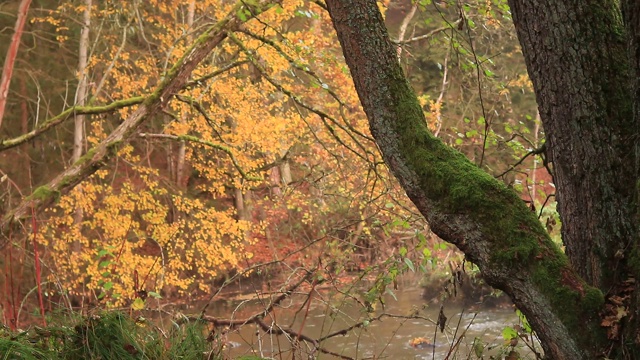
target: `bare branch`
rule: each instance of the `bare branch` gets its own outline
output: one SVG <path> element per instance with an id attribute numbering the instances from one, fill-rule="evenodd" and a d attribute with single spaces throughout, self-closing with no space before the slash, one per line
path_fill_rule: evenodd
<path id="1" fill-rule="evenodd" d="M 430 38 L 441 32 L 448 30 L 456 26 L 463 19 L 459 19 L 449 25 L 438 28 L 431 31 L 426 34 L 414 37 L 404 40 L 399 39 L 398 41 L 391 41 L 395 44 L 402 45 Z"/>
<path id="2" fill-rule="evenodd" d="M 169 139 L 179 141 L 187 141 L 196 143 L 204 145 L 224 152 L 228 155 L 232 162 L 234 166 L 238 171 L 244 179 L 251 181 L 260 181 L 264 180 L 261 177 L 251 176 L 246 173 L 238 163 L 230 147 L 224 145 L 218 144 L 189 135 L 156 134 L 140 133 L 138 136 L 142 138 L 156 138 Z"/>
<path id="3" fill-rule="evenodd" d="M 499 178 L 503 176 L 509 172 L 513 170 L 518 166 L 524 162 L 529 156 L 543 154 L 546 150 L 546 143 L 537 148 L 530 151 L 522 157 L 519 161 L 514 164 L 508 169 L 502 173 L 494 177 Z"/>

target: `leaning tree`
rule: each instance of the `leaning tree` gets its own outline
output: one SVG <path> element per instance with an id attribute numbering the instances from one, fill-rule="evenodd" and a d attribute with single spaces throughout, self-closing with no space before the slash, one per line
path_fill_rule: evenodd
<path id="1" fill-rule="evenodd" d="M 635 194 L 637 174 L 636 135 L 639 113 L 637 76 L 640 65 L 639 29 L 640 5 L 632 0 L 613 1 L 573 0 L 568 1 L 508 0 L 535 92 L 546 135 L 546 155 L 552 166 L 566 255 L 552 242 L 536 217 L 516 194 L 431 134 L 426 126 L 422 110 L 402 71 L 375 0 L 325 0 L 373 134 L 387 164 L 437 235 L 461 249 L 468 259 L 478 265 L 485 280 L 491 285 L 506 292 L 526 316 L 539 337 L 547 357 L 554 359 L 613 358 L 640 358 L 639 306 L 635 280 L 640 270 L 640 255 L 637 250 Z"/>

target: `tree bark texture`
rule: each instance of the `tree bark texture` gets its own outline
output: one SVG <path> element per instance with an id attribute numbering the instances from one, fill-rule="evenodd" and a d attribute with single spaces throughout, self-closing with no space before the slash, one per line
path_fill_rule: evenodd
<path id="1" fill-rule="evenodd" d="M 86 104 L 89 91 L 88 88 L 88 79 L 87 68 L 89 53 L 89 37 L 91 14 L 92 0 L 85 0 L 82 23 L 82 28 L 80 36 L 78 65 L 77 74 L 79 81 L 76 93 L 75 106 L 85 106 Z M 82 114 L 75 115 L 74 128 L 74 139 L 72 157 L 72 163 L 78 161 L 82 155 L 84 147 L 85 133 L 85 119 L 86 115 Z M 77 225 L 81 223 L 83 218 L 83 213 L 82 209 L 79 205 L 75 210 L 74 223 Z M 80 243 L 76 240 L 72 245 L 72 249 L 75 251 L 80 251 Z M 78 185 L 76 191 L 82 192 L 81 185 Z"/>
<path id="2" fill-rule="evenodd" d="M 77 75 L 79 79 L 76 95 L 75 106 L 85 106 L 88 95 L 88 80 L 87 67 L 89 52 L 89 37 L 92 0 L 85 0 L 84 7 L 82 28 L 80 36 L 79 51 L 78 66 Z M 76 161 L 81 157 L 84 143 L 84 136 L 85 114 L 80 114 L 75 116 L 74 129 L 74 144 L 72 156 L 72 162 Z"/>
<path id="3" fill-rule="evenodd" d="M 636 127 L 633 114 L 633 101 L 630 97 L 631 81 L 624 24 L 617 2 L 613 0 L 552 1 L 548 0 L 509 0 L 513 18 L 526 62 L 529 75 L 533 83 L 546 136 L 547 154 L 553 166 L 558 208 L 562 222 L 562 236 L 569 259 L 583 279 L 606 292 L 627 276 L 624 258 L 620 256 L 631 248 L 635 232 L 632 220 L 635 176 L 635 161 L 634 146 Z"/>
<path id="4" fill-rule="evenodd" d="M 187 183 L 188 179 L 185 175 L 186 147 L 186 143 L 183 139 L 179 142 L 178 149 L 175 174 L 175 181 L 176 185 L 182 188 L 186 188 Z M 188 31 L 192 31 L 194 22 L 195 14 L 195 8 L 196 0 L 191 0 L 188 6 L 187 17 L 187 21 L 186 23 Z M 181 121 L 183 122 L 187 121 L 187 115 L 186 113 L 182 115 Z M 192 42 L 192 35 L 188 35 L 187 39 Z"/>
<path id="5" fill-rule="evenodd" d="M 514 191 L 509 189 L 473 164 L 461 154 L 441 142 L 428 131 L 422 110 L 402 71 L 375 0 L 325 0 L 362 104 L 369 120 L 371 130 L 387 164 L 437 235 L 461 249 L 468 259 L 478 265 L 485 280 L 491 285 L 506 292 L 528 319 L 541 340 L 546 356 L 553 359 L 583 359 L 599 345 L 594 340 L 600 332 L 597 314 L 604 301 L 602 292 L 586 284 L 572 269 L 567 259 L 551 241 L 539 221 Z"/>
<path id="6" fill-rule="evenodd" d="M 640 141 L 637 140 L 640 133 L 640 2 L 633 0 L 622 0 L 621 3 L 622 12 L 627 34 L 627 47 L 631 70 L 632 87 L 633 113 L 635 128 L 635 148 L 634 150 L 635 160 L 636 210 L 638 212 L 638 199 L 640 199 L 640 188 L 638 180 L 640 177 Z M 627 358 L 640 358 L 640 315 L 638 309 L 640 309 L 640 286 L 636 286 L 630 304 L 633 309 L 632 314 L 624 330 L 624 338 L 630 339 L 634 339 L 635 347 L 630 351 L 623 351 L 622 354 L 627 356 Z M 640 247 L 637 239 L 631 252 L 631 256 L 637 260 L 640 256 Z M 636 279 L 640 279 L 640 269 L 636 261 L 636 266 L 632 269 Z M 639 211 L 636 215 L 636 226 L 640 213 Z"/>

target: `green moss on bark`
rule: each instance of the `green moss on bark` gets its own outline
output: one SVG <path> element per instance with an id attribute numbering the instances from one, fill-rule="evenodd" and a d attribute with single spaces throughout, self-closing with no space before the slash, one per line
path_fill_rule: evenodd
<path id="1" fill-rule="evenodd" d="M 46 184 L 35 189 L 33 193 L 28 197 L 28 199 L 33 200 L 48 201 L 46 200 L 52 199 L 56 202 L 61 194 L 57 191 L 52 189 L 48 186 Z"/>
<path id="2" fill-rule="evenodd" d="M 604 303 L 604 298 L 600 290 L 588 286 L 583 282 L 570 284 L 567 279 L 576 279 L 575 275 L 565 276 L 571 271 L 566 257 L 552 241 L 534 213 L 530 211 L 516 193 L 469 161 L 465 156 L 443 143 L 429 132 L 425 124 L 421 108 L 409 86 L 399 85 L 393 93 L 397 96 L 396 118 L 405 120 L 395 122 L 393 132 L 399 135 L 399 153 L 406 157 L 406 165 L 418 175 L 419 187 L 435 205 L 440 213 L 462 215 L 472 220 L 487 239 L 490 249 L 490 267 L 500 268 L 514 276 L 531 276 L 533 282 L 547 298 L 554 312 L 571 333 L 584 334 L 585 330 L 592 332 L 598 328 L 597 313 Z M 594 334 L 582 338 L 588 339 L 584 346 L 593 346 L 592 340 L 598 337 Z M 585 319 L 592 319 L 591 324 L 585 324 Z M 402 84 L 398 78 L 394 83 Z"/>

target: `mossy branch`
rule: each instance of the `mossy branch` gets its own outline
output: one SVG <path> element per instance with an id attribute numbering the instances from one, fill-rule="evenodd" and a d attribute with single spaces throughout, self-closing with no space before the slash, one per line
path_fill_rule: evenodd
<path id="1" fill-rule="evenodd" d="M 252 181 L 263 181 L 264 179 L 258 176 L 252 176 L 245 172 L 239 164 L 236 159 L 233 152 L 230 147 L 223 145 L 214 143 L 210 141 L 204 140 L 194 136 L 190 135 L 180 135 L 162 134 L 158 134 L 140 133 L 138 137 L 145 138 L 156 138 L 169 139 L 179 141 L 187 141 L 196 143 L 204 145 L 221 151 L 227 154 L 231 161 L 234 166 L 245 180 Z"/>
<path id="2" fill-rule="evenodd" d="M 20 145 L 30 140 L 31 140 L 55 126 L 76 115 L 91 115 L 107 113 L 120 109 L 140 104 L 145 100 L 145 96 L 139 96 L 113 102 L 107 105 L 99 106 L 74 106 L 47 120 L 35 129 L 27 133 L 12 139 L 8 139 L 0 141 L 0 151 L 6 150 Z"/>
<path id="3" fill-rule="evenodd" d="M 97 106 L 96 105 L 80 106 L 74 106 L 51 118 L 45 121 L 35 129 L 27 133 L 14 138 L 0 141 L 0 151 L 6 150 L 20 145 L 35 138 L 43 133 L 60 124 L 72 117 L 78 115 L 92 115 L 108 113 L 116 110 L 141 104 L 145 99 L 144 95 L 116 101 L 109 104 Z M 216 77 L 232 69 L 247 63 L 249 61 L 238 61 L 230 64 L 212 72 L 195 80 L 190 81 L 184 84 L 182 88 L 197 86 L 204 82 Z"/>

